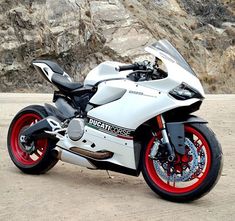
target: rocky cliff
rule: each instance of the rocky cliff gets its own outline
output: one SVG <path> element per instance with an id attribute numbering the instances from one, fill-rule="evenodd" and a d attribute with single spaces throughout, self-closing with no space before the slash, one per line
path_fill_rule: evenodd
<path id="1" fill-rule="evenodd" d="M 46 58 L 55 60 L 78 81 L 82 80 L 89 70 L 104 60 L 113 60 L 127 62 L 142 60 L 146 55 L 143 49 L 147 45 L 161 38 L 165 38 L 172 42 L 186 58 L 200 77 L 207 92 L 218 93 L 235 93 L 235 0 L 109 0 L 96 1 L 90 0 L 0 0 L 0 91 L 29 91 L 52 92 L 52 86 L 46 83 L 36 72 L 31 65 L 31 61 L 36 58 Z"/>

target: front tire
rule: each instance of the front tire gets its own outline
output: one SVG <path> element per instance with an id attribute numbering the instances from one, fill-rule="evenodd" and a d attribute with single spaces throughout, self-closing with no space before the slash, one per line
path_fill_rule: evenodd
<path id="1" fill-rule="evenodd" d="M 143 177 L 152 190 L 163 198 L 172 201 L 183 202 L 195 200 L 203 196 L 211 190 L 217 182 L 221 174 L 223 162 L 222 161 L 222 152 L 221 147 L 213 132 L 204 124 L 194 123 L 185 125 L 185 138 L 187 142 L 185 144 L 188 149 L 187 154 L 183 155 L 178 155 L 173 163 L 162 162 L 159 160 L 153 160 L 149 158 L 150 151 L 156 139 L 161 140 L 161 133 L 151 139 L 147 145 L 144 152 L 142 162 L 143 163 L 142 168 Z M 192 153 L 194 149 L 195 154 Z"/>
<path id="2" fill-rule="evenodd" d="M 8 136 L 7 140 L 8 150 L 10 157 L 13 162 L 19 169 L 25 173 L 32 174 L 41 174 L 46 172 L 54 166 L 58 161 L 53 155 L 53 149 L 55 146 L 54 142 L 46 138 L 34 140 L 35 150 L 31 153 L 27 153 L 20 142 L 20 135 L 24 129 L 39 121 L 48 116 L 47 112 L 46 112 L 44 107 L 37 105 L 32 105 L 23 109 L 19 112 L 17 114 L 12 121 L 8 131 Z"/>

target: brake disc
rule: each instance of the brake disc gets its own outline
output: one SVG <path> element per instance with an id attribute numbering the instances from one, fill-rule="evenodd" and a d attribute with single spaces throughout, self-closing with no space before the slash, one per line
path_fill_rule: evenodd
<path id="1" fill-rule="evenodd" d="M 203 170 L 205 166 L 205 154 L 203 149 L 201 149 L 198 154 L 198 155 L 200 158 L 198 163 L 198 167 L 195 172 L 188 180 L 193 180 L 194 178 L 199 176 Z"/>
<path id="2" fill-rule="evenodd" d="M 169 176 L 168 173 L 169 163 L 167 162 L 162 163 L 158 160 L 154 160 L 154 166 L 157 173 L 162 179 L 168 182 L 184 182 L 188 180 L 197 172 L 199 164 L 198 159 L 199 157 L 196 146 L 187 138 L 185 138 L 185 147 L 186 145 L 189 149 L 188 155 L 191 156 L 192 156 L 192 161 L 187 163 L 189 167 L 182 171 L 182 174 L 177 174 L 169 170 L 170 174 Z"/>

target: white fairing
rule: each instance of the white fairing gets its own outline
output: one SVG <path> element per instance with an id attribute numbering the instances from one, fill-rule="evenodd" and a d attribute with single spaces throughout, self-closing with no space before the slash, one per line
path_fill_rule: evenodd
<path id="1" fill-rule="evenodd" d="M 196 102 L 199 99 L 192 99 L 184 101 L 180 101 L 173 99 L 169 96 L 167 92 L 163 91 L 163 92 L 146 87 L 139 85 L 134 82 L 127 80 L 117 80 L 100 84 L 99 88 L 106 87 L 109 87 L 109 85 L 119 87 L 126 88 L 126 93 L 119 99 L 109 103 L 97 107 L 93 109 L 88 112 L 88 116 L 116 125 L 126 128 L 134 130 L 143 123 L 148 120 L 157 115 L 167 111 L 174 108 L 182 106 L 188 106 Z M 94 99 L 91 99 L 91 102 L 96 103 Z M 99 94 L 99 89 L 97 93 Z M 173 89 L 174 87 L 170 88 Z"/>
<path id="2" fill-rule="evenodd" d="M 168 75 L 166 78 L 158 80 L 135 82 L 126 79 L 125 76 L 129 74 L 130 71 L 118 72 L 114 69 L 120 64 L 116 62 L 103 62 L 90 72 L 85 80 L 85 84 L 93 85 L 99 82 L 103 82 L 98 85 L 98 92 L 91 98 L 90 103 L 101 106 L 99 106 L 93 109 L 88 112 L 88 116 L 123 127 L 135 130 L 140 125 L 149 119 L 157 115 L 180 106 L 188 106 L 199 100 L 197 98 L 181 101 L 183 100 L 177 100 L 170 96 L 168 93 L 183 82 L 186 83 L 204 95 L 204 92 L 201 84 L 198 78 L 184 69 L 169 55 L 161 51 L 148 47 L 146 50 L 163 61 L 167 69 Z"/>
<path id="3" fill-rule="evenodd" d="M 93 103 L 97 105 L 101 105 L 106 104 L 108 103 L 119 99 L 126 93 L 127 89 L 122 87 L 121 85 L 119 86 L 116 84 L 113 85 L 112 83 L 113 81 L 109 82 L 105 82 L 100 84 L 99 87 L 99 93 L 97 93 L 91 98 L 90 103 Z M 119 80 L 118 82 L 120 82 Z"/>
<path id="4" fill-rule="evenodd" d="M 68 138 L 59 141 L 58 146 L 68 149 L 75 146 L 91 151 L 109 151 L 114 153 L 112 158 L 105 160 L 131 169 L 136 169 L 135 152 L 133 139 L 127 139 L 128 136 L 124 137 L 115 136 L 105 130 L 112 125 L 112 131 L 118 131 L 125 135 L 136 130 L 141 124 L 154 117 L 169 110 L 179 107 L 188 106 L 200 100 L 199 98 L 195 98 L 184 100 L 178 100 L 169 95 L 170 91 L 178 86 L 183 82 L 195 89 L 204 97 L 204 92 L 201 84 L 197 77 L 191 73 L 189 69 L 183 67 L 179 64 L 179 60 L 177 61 L 170 55 L 155 48 L 149 47 L 145 49 L 150 53 L 162 60 L 166 67 L 168 75 L 165 79 L 136 82 L 127 79 L 127 75 L 132 71 L 117 72 L 116 69 L 122 63 L 112 62 L 110 61 L 102 63 L 88 73 L 83 85 L 98 85 L 98 89 L 95 95 L 91 98 L 90 103 L 96 106 L 87 113 L 88 119 L 93 119 L 92 124 L 87 123 L 84 129 L 83 137 L 78 141 L 73 141 Z"/>
<path id="5" fill-rule="evenodd" d="M 159 51 L 154 49 L 150 47 L 146 47 L 145 50 L 150 53 L 159 58 L 163 62 L 166 67 L 168 73 L 168 77 L 164 79 L 152 81 L 147 81 L 140 84 L 142 84 L 146 86 L 146 87 L 157 88 L 162 91 L 168 92 L 183 82 L 186 83 L 194 88 L 204 96 L 204 91 L 202 86 L 199 80 L 195 75 L 191 74 L 181 66 L 169 55 L 162 51 Z"/>
<path id="6" fill-rule="evenodd" d="M 104 151 L 104 150 L 113 152 L 114 154 L 112 158 L 105 160 L 105 161 L 114 163 L 115 164 L 124 166 L 130 168 L 134 169 L 136 168 L 133 149 L 133 140 L 129 140 L 121 139 L 103 132 L 97 130 L 87 126 L 85 126 L 84 130 L 85 132 L 82 138 L 78 141 L 72 141 L 67 135 L 66 139 L 61 140 L 56 144 L 60 147 L 62 147 L 68 149 L 75 146 L 78 147 L 91 151 L 97 152 L 98 151 Z M 95 143 L 95 147 L 91 147 L 93 143 Z M 86 140 L 86 142 L 85 143 L 82 141 Z M 81 164 L 83 163 L 82 161 Z"/>

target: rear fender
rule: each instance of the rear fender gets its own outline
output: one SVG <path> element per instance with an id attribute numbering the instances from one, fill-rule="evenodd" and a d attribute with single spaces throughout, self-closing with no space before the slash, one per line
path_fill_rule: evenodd
<path id="1" fill-rule="evenodd" d="M 189 115 L 181 119 L 177 119 L 177 121 L 173 122 L 167 122 L 166 124 L 166 128 L 168 133 L 169 139 L 171 143 L 174 147 L 177 153 L 182 154 L 182 155 L 185 154 L 185 147 L 184 143 L 185 137 L 184 124 L 186 124 L 191 123 L 189 124 L 196 123 L 208 123 L 208 122 L 201 118 L 193 115 Z"/>

